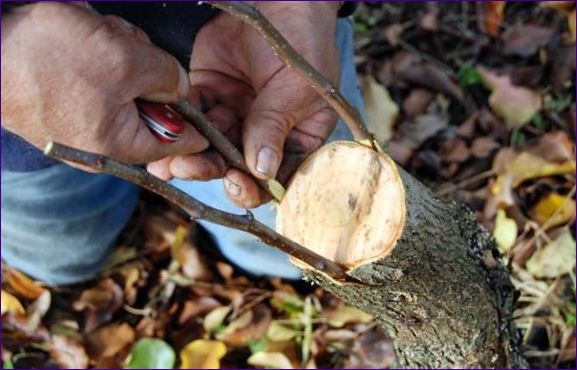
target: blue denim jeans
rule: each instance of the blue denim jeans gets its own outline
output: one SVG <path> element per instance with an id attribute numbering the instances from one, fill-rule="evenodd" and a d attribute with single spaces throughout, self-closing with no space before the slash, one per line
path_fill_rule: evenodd
<path id="1" fill-rule="evenodd" d="M 128 220 L 137 203 L 138 189 L 134 186 L 111 176 L 90 174 L 60 163 L 47 168 L 31 172 L 1 172 L 1 246 L 2 258 L 7 264 L 49 284 L 66 284 L 79 282 L 95 276 L 107 257 L 119 233 Z M 236 264 L 255 275 L 267 275 L 288 278 L 300 278 L 300 271 L 289 263 L 286 255 L 263 244 L 252 235 L 204 222 L 204 226 L 212 233 L 223 254 Z M 362 97 L 357 82 L 354 60 L 352 26 L 349 20 L 341 19 L 337 25 L 337 41 L 340 48 L 341 76 L 340 90 L 348 100 L 362 112 Z M 231 212 L 244 213 L 227 200 L 221 180 L 205 182 L 174 180 L 173 184 L 209 205 Z M 253 210 L 255 218 L 274 228 L 275 210 L 270 203 Z M 344 123 L 340 122 L 329 140 L 350 138 Z"/>

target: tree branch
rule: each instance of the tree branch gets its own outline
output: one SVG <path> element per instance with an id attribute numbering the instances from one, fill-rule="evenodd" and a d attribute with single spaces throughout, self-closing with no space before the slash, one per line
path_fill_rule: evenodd
<path id="1" fill-rule="evenodd" d="M 355 140 L 373 142 L 372 135 L 368 132 L 361 116 L 357 110 L 347 102 L 335 86 L 302 57 L 288 42 L 276 28 L 261 14 L 259 10 L 248 4 L 236 1 L 210 1 L 209 4 L 224 11 L 233 16 L 238 18 L 255 29 L 274 50 L 275 54 L 287 65 L 292 68 L 319 93 L 336 112 L 343 118 Z"/>
<path id="2" fill-rule="evenodd" d="M 204 114 L 197 109 L 189 102 L 183 98 L 175 104 L 171 105 L 183 118 L 192 123 L 199 132 L 206 138 L 225 159 L 229 165 L 242 171 L 252 176 L 245 162 L 243 154 L 208 120 Z M 285 193 L 285 189 L 279 182 L 274 179 L 264 180 L 253 177 L 261 188 L 271 194 L 276 201 L 280 202 Z"/>
<path id="3" fill-rule="evenodd" d="M 153 192 L 161 196 L 182 208 L 194 219 L 202 219 L 217 224 L 253 234 L 266 243 L 282 251 L 339 281 L 357 281 L 348 276 L 342 266 L 319 255 L 307 249 L 295 242 L 279 234 L 254 218 L 250 212 L 245 215 L 236 215 L 213 208 L 199 201 L 193 197 L 166 182 L 155 177 L 139 167 L 131 166 L 114 160 L 105 156 L 80 150 L 56 143 L 48 143 L 43 154 L 56 159 L 77 163 L 108 174 L 121 178 Z"/>

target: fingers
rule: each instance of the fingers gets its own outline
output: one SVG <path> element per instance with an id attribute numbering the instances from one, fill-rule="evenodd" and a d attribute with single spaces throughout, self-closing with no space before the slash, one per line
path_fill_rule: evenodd
<path id="1" fill-rule="evenodd" d="M 168 181 L 173 177 L 169 169 L 169 165 L 173 158 L 171 157 L 167 157 L 157 161 L 151 162 L 147 165 L 147 171 L 153 175 L 163 180 Z"/>
<path id="2" fill-rule="evenodd" d="M 261 90 L 252 105 L 244 123 L 242 136 L 245 158 L 248 166 L 253 175 L 262 179 L 274 178 L 281 163 L 284 143 L 289 132 L 303 117 L 309 105 L 310 93 L 303 93 L 299 80 L 295 86 L 295 80 L 276 78 Z"/>
<path id="3" fill-rule="evenodd" d="M 236 169 L 229 169 L 227 172 L 223 182 L 227 197 L 237 205 L 242 208 L 254 208 L 270 200 L 270 196 L 258 186 L 252 177 Z"/>
<path id="4" fill-rule="evenodd" d="M 190 88 L 190 84 L 187 73 L 174 57 L 153 45 L 147 45 L 142 50 L 141 57 L 144 61 L 138 85 L 140 89 L 139 97 L 149 101 L 169 103 L 174 102 L 180 97 L 184 97 L 188 95 Z"/>
<path id="5" fill-rule="evenodd" d="M 175 156 L 168 164 L 168 172 L 174 177 L 187 180 L 193 180 L 206 181 L 218 178 L 223 177 L 227 168 L 224 160 L 213 148 L 201 153 L 182 156 Z"/>

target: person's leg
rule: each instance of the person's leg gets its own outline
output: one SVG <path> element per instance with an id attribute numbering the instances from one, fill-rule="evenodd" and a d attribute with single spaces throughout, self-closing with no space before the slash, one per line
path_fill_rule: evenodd
<path id="1" fill-rule="evenodd" d="M 1 247 L 2 259 L 10 266 L 14 267 L 35 278 L 50 284 L 69 284 L 83 281 L 96 275 L 108 255 L 112 245 L 137 204 L 139 190 L 133 185 L 107 175 L 90 174 L 62 164 L 57 164 L 40 170 L 28 172 L 15 172 L 3 171 L 1 175 Z"/>
<path id="2" fill-rule="evenodd" d="M 252 235 L 217 225 L 201 221 L 202 225 L 211 233 L 222 252 L 226 257 L 245 270 L 255 275 L 277 276 L 289 279 L 300 279 L 300 270 L 289 263 L 286 254 L 263 244 Z M 340 90 L 344 97 L 364 115 L 363 102 L 361 91 L 358 85 L 354 57 L 353 37 L 352 24 L 348 19 L 340 19 L 337 24 L 337 41 L 340 48 L 341 75 Z M 244 213 L 245 211 L 233 205 L 226 197 L 221 179 L 207 182 L 173 180 L 172 184 L 211 206 L 233 213 Z M 256 218 L 270 227 L 274 228 L 276 213 L 273 204 L 266 204 L 251 211 Z M 350 135 L 344 123 L 340 120 L 329 141 L 350 139 Z"/>

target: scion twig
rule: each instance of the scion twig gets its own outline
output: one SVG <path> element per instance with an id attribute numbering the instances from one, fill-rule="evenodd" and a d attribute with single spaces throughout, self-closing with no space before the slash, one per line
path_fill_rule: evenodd
<path id="1" fill-rule="evenodd" d="M 331 81 L 326 78 L 309 63 L 295 50 L 275 27 L 254 7 L 245 3 L 236 1 L 210 1 L 209 4 L 224 11 L 233 16 L 238 18 L 255 29 L 274 50 L 275 54 L 288 66 L 296 72 L 315 89 L 340 116 L 347 125 L 354 139 L 358 141 L 368 141 L 372 143 L 372 136 L 368 131 L 359 112 L 352 106 L 345 99 Z"/>
<path id="2" fill-rule="evenodd" d="M 161 196 L 182 208 L 194 219 L 200 219 L 224 226 L 253 234 L 266 243 L 309 265 L 315 269 L 324 272 L 335 280 L 348 281 L 352 279 L 346 275 L 344 268 L 338 264 L 323 257 L 276 232 L 257 220 L 249 212 L 245 215 L 238 215 L 222 211 L 207 205 L 166 182 L 155 177 L 139 167 L 131 166 L 114 160 L 105 156 L 80 150 L 56 143 L 51 143 L 46 146 L 44 153 L 48 156 L 60 160 L 72 162 L 86 166 L 98 171 L 110 174 L 140 186 Z"/>
<path id="3" fill-rule="evenodd" d="M 243 154 L 208 120 L 204 114 L 197 109 L 189 102 L 182 97 L 176 104 L 170 105 L 188 121 L 192 123 L 195 127 L 215 148 L 225 159 L 229 165 L 238 169 L 250 175 L 252 175 L 245 162 Z M 264 180 L 254 177 L 261 188 L 271 194 L 276 201 L 281 201 L 285 191 L 284 187 L 280 183 L 274 179 Z"/>

